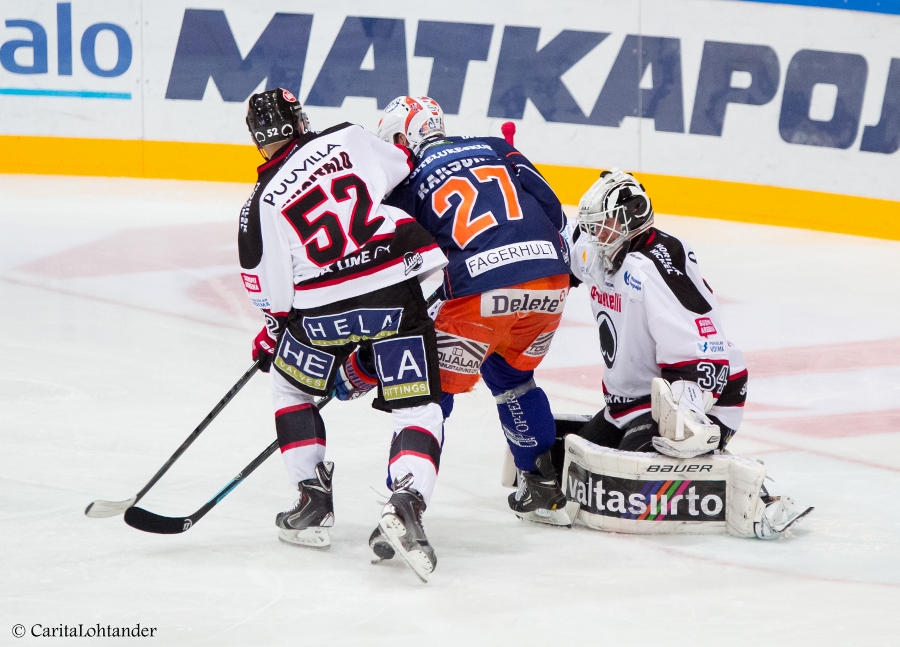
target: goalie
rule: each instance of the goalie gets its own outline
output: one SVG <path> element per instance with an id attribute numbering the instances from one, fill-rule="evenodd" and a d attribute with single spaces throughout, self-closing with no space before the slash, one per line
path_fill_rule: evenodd
<path id="1" fill-rule="evenodd" d="M 646 471 L 695 471 L 695 479 L 725 478 L 730 471 L 739 470 L 751 494 L 743 497 L 733 492 L 728 504 L 740 506 L 734 513 L 745 518 L 743 527 L 734 534 L 754 534 L 760 537 L 776 537 L 813 508 L 801 509 L 789 497 L 770 497 L 761 484 L 766 474 L 761 464 L 731 456 L 723 451 L 741 423 L 749 376 L 740 350 L 726 339 L 716 298 L 702 277 L 693 250 L 682 241 L 653 227 L 653 209 L 645 189 L 634 177 L 617 169 L 605 172 L 581 199 L 576 224 L 568 229 L 573 276 L 589 286 L 594 317 L 598 325 L 605 371 L 602 384 L 606 407 L 590 419 L 557 420 L 557 436 L 573 433 L 595 445 L 631 452 L 655 452 L 683 461 L 643 458 L 606 479 L 638 480 L 648 488 Z M 590 444 L 570 439 L 568 453 L 559 441 L 553 455 L 559 472 L 566 454 L 569 474 L 587 474 L 592 466 L 625 464 L 611 459 L 622 452 L 592 452 Z M 599 474 L 591 474 L 583 485 L 592 487 Z M 571 501 L 576 480 L 567 489 Z M 724 492 L 719 512 L 725 516 Z M 662 499 L 653 500 L 659 514 Z"/>

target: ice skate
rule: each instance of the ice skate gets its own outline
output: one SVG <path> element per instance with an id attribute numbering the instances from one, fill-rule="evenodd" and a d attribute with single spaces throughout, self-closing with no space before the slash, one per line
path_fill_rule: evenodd
<path id="1" fill-rule="evenodd" d="M 390 546 L 385 547 L 376 537 L 374 531 L 370 539 L 370 545 L 377 556 L 382 559 L 388 559 L 395 554 L 399 554 L 423 582 L 427 582 L 436 565 L 437 560 L 433 549 L 428 542 L 422 523 L 422 516 L 426 507 L 421 494 L 412 488 L 413 477 L 410 473 L 401 479 L 395 480 L 392 488 L 393 494 L 385 506 L 377 529 Z M 389 556 L 387 548 L 393 549 Z"/>
<path id="2" fill-rule="evenodd" d="M 300 495 L 296 503 L 290 510 L 279 513 L 276 517 L 276 524 L 279 529 L 279 541 L 293 545 L 322 549 L 328 548 L 331 544 L 329 530 L 334 521 L 332 491 L 332 478 L 334 466 L 333 462 L 320 462 L 315 467 L 316 477 L 302 481 L 297 485 Z"/>
<path id="3" fill-rule="evenodd" d="M 573 521 L 566 512 L 566 499 L 557 482 L 556 472 L 551 463 L 549 450 L 535 459 L 536 472 L 525 472 L 520 470 L 518 476 L 518 488 L 516 492 L 509 495 L 509 506 L 518 517 L 525 520 L 552 525 L 571 527 Z"/>
<path id="4" fill-rule="evenodd" d="M 757 536 L 762 539 L 775 539 L 781 536 L 788 528 L 813 511 L 815 507 L 802 508 L 795 503 L 792 498 L 785 496 L 769 496 L 764 487 L 760 497 L 765 504 L 761 517 L 754 525 L 754 530 Z"/>

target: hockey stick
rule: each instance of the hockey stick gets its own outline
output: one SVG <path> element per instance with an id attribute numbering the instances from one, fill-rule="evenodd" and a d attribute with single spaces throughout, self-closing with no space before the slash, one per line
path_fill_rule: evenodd
<path id="1" fill-rule="evenodd" d="M 115 516 L 121 514 L 136 504 L 168 470 L 175 462 L 217 416 L 259 369 L 259 363 L 254 363 L 226 394 L 153 477 L 137 494 L 129 499 L 117 502 L 100 500 L 93 501 L 85 508 L 85 515 L 92 518 L 102 518 Z"/>
<path id="2" fill-rule="evenodd" d="M 159 534 L 179 534 L 188 530 L 194 525 L 223 499 L 273 453 L 278 449 L 279 443 L 277 438 L 260 454 L 240 472 L 222 489 L 198 510 L 186 517 L 166 517 L 138 507 L 131 507 L 125 511 L 124 520 L 129 526 L 142 531 Z M 317 401 L 316 405 L 319 410 L 323 407 L 334 397 L 330 394 Z"/>

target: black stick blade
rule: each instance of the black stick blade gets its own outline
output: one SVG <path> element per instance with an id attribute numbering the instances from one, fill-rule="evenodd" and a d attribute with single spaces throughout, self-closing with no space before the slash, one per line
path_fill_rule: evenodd
<path id="1" fill-rule="evenodd" d="M 125 512 L 124 517 L 125 522 L 130 526 L 141 531 L 159 534 L 180 534 L 191 528 L 192 522 L 189 518 L 175 518 L 162 516 L 148 511 L 139 507 L 131 507 Z"/>

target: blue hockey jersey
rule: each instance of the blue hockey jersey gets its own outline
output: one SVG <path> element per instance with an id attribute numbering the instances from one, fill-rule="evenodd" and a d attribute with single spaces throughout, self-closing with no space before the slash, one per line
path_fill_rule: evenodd
<path id="1" fill-rule="evenodd" d="M 448 299 L 476 294 L 554 275 L 569 273 L 567 245 L 561 233 L 567 223 L 560 202 L 545 180 L 525 156 L 501 138 L 448 137 L 425 148 L 417 165 L 406 182 L 396 188 L 386 202 L 410 213 L 433 235 L 449 261 L 444 273 L 441 298 Z"/>

